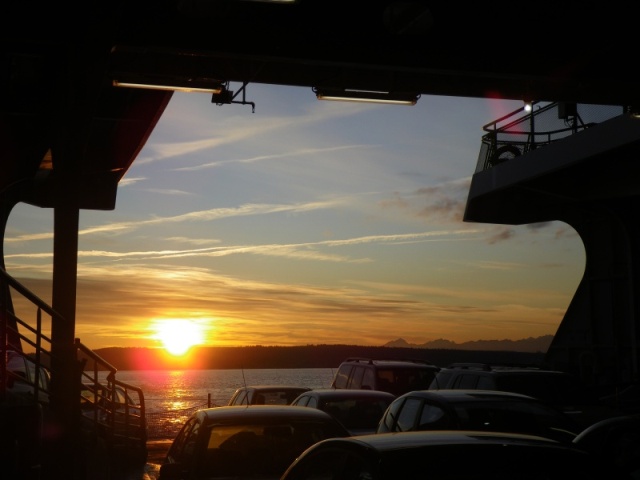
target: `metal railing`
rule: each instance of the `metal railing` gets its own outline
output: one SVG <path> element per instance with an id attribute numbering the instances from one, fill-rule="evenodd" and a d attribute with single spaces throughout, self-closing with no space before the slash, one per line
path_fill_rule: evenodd
<path id="1" fill-rule="evenodd" d="M 140 388 L 121 381 L 116 378 L 117 369 L 76 339 L 75 345 L 78 359 L 81 365 L 81 390 L 80 394 L 81 412 L 83 419 L 90 421 L 90 432 L 96 435 L 105 435 L 111 447 L 125 452 L 145 447 L 147 438 L 147 425 L 144 393 Z"/>
<path id="2" fill-rule="evenodd" d="M 2 341 L 0 348 L 0 406 L 8 407 L 31 402 L 45 409 L 49 409 L 49 373 L 52 365 L 51 338 L 46 332 L 50 330 L 53 322 L 67 321 L 44 301 L 7 273 L 4 269 L 0 268 L 0 337 Z M 117 451 L 146 455 L 147 426 L 144 395 L 142 389 L 116 379 L 117 369 L 76 339 L 74 344 L 80 379 L 78 400 L 82 417 L 81 424 L 84 432 L 101 437 Z M 9 351 L 12 357 L 20 356 L 26 360 L 24 372 L 8 369 Z M 19 306 L 22 313 L 30 314 L 30 309 L 34 308 L 34 320 L 30 323 L 14 312 L 14 305 Z M 15 394 L 17 385 L 20 391 Z"/>
<path id="3" fill-rule="evenodd" d="M 542 104 L 538 102 L 532 104 L 532 111 L 527 113 L 523 107 L 483 126 L 483 130 L 487 133 L 483 136 L 476 169 L 476 173 L 496 166 L 509 160 L 563 139 L 594 126 L 601 122 L 623 114 L 625 110 L 622 106 L 580 104 L 560 102 Z"/>

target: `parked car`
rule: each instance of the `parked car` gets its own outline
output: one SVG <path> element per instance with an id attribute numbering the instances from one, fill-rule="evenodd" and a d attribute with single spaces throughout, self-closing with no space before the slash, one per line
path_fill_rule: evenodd
<path id="1" fill-rule="evenodd" d="M 424 390 L 407 393 L 395 399 L 384 413 L 377 429 L 377 433 L 423 430 L 470 430 L 521 433 L 541 436 L 569 443 L 580 433 L 581 429 L 570 417 L 534 398 L 511 392 L 476 390 Z"/>
<path id="2" fill-rule="evenodd" d="M 13 350 L 7 350 L 5 354 L 6 366 L 7 373 L 5 382 L 7 394 L 18 401 L 32 401 L 37 399 L 40 404 L 45 407 L 49 406 L 50 383 L 50 372 L 45 366 L 36 363 L 33 357 L 27 354 Z"/>
<path id="3" fill-rule="evenodd" d="M 312 446 L 296 459 L 279 480 L 392 480 L 414 478 L 427 478 L 431 480 L 563 480 L 578 478 L 582 480 L 629 480 L 629 477 L 602 463 L 589 454 L 570 445 L 539 437 L 519 434 L 457 431 L 417 431 L 413 432 L 376 434 L 324 440 Z"/>
<path id="4" fill-rule="evenodd" d="M 165 459 L 160 467 L 158 480 L 232 478 L 236 479 L 253 478 L 268 478 L 279 479 L 289 465 L 309 446 L 321 440 L 334 437 L 347 437 L 349 433 L 342 424 L 325 412 L 316 409 L 286 405 L 253 405 L 249 406 L 224 406 L 198 410 L 188 419 L 172 443 Z"/>
<path id="5" fill-rule="evenodd" d="M 582 383 L 579 378 L 566 372 L 542 369 L 534 366 L 521 366 L 493 365 L 478 363 L 456 363 L 440 370 L 429 386 L 429 390 L 446 389 L 478 389 L 514 392 L 534 397 L 560 409 L 572 417 L 584 428 L 602 419 L 622 415 L 622 412 L 605 404 L 599 400 L 596 394 Z"/>
<path id="6" fill-rule="evenodd" d="M 385 391 L 397 396 L 413 390 L 427 389 L 440 368 L 425 361 L 403 360 L 395 360 L 371 359 L 355 357 L 344 360 L 340 365 L 330 387 L 338 389 L 360 389 Z"/>
<path id="7" fill-rule="evenodd" d="M 0 415 L 0 455 L 1 475 L 3 479 L 19 479 L 34 478 L 41 469 L 42 439 L 42 432 L 48 415 L 50 374 L 47 368 L 37 364 L 33 356 L 14 350 L 0 350 L 0 355 L 4 355 L 5 369 L 0 369 L 0 378 L 4 391 L 0 392 L 2 407 L 2 415 Z"/>
<path id="8" fill-rule="evenodd" d="M 246 386 L 238 388 L 231 397 L 227 406 L 240 405 L 288 405 L 300 394 L 309 390 L 311 388 L 293 385 L 255 385 L 251 386 Z"/>
<path id="9" fill-rule="evenodd" d="M 353 435 L 375 433 L 383 413 L 396 397 L 388 392 L 374 390 L 326 389 L 314 389 L 300 395 L 292 401 L 292 405 L 303 406 L 319 409 L 329 413 L 340 421 L 349 431 Z"/>
<path id="10" fill-rule="evenodd" d="M 578 435 L 572 443 L 603 461 L 610 462 L 623 471 L 628 473 L 635 479 L 640 479 L 640 414 L 622 416 L 603 420 L 592 425 Z"/>

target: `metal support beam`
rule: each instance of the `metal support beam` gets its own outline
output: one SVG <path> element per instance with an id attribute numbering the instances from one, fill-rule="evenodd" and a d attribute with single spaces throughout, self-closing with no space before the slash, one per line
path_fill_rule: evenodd
<path id="1" fill-rule="evenodd" d="M 59 203 L 54 209 L 54 245 L 52 307 L 62 315 L 63 319 L 55 319 L 52 326 L 51 367 L 52 380 L 51 387 L 51 418 L 44 441 L 52 448 L 44 449 L 52 456 L 45 458 L 43 473 L 49 478 L 57 478 L 82 479 L 84 468 L 82 450 L 80 442 L 80 389 L 79 382 L 80 378 L 75 348 L 75 323 L 78 245 L 79 211 L 74 186 L 60 181 L 59 190 Z"/>

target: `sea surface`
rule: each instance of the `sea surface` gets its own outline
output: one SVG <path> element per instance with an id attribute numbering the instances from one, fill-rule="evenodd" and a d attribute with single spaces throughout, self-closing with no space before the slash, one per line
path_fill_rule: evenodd
<path id="1" fill-rule="evenodd" d="M 237 388 L 244 386 L 267 384 L 288 384 L 304 386 L 311 388 L 325 388 L 330 386 L 335 370 L 331 368 L 300 368 L 302 369 L 192 370 L 156 370 L 118 371 L 116 376 L 118 380 L 142 389 L 146 407 L 149 439 L 172 439 L 186 419 L 195 409 L 226 405 Z"/>

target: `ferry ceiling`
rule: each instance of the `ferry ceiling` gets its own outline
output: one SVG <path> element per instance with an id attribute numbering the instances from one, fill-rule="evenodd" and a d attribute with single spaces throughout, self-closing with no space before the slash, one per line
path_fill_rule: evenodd
<path id="1" fill-rule="evenodd" d="M 80 209 L 114 209 L 117 185 L 151 133 L 171 97 L 172 91 L 115 87 L 120 82 L 181 87 L 236 85 L 234 101 L 260 102 L 251 96 L 251 83 L 300 86 L 321 91 L 359 90 L 389 92 L 403 96 L 437 95 L 629 105 L 639 99 L 640 87 L 630 47 L 635 44 L 635 17 L 628 9 L 608 10 L 601 4 L 565 4 L 561 2 L 484 2 L 353 0 L 252 1 L 248 0 L 114 0 L 85 2 L 81 4 L 10 2 L 3 7 L 2 61 L 0 65 L 2 160 L 0 190 L 20 188 L 20 200 L 44 207 L 53 207 L 60 201 L 59 190 L 72 191 Z M 231 99 L 223 90 L 220 101 Z"/>
<path id="2" fill-rule="evenodd" d="M 362 0 L 308 0 L 286 1 L 228 0 L 139 0 L 31 3 L 13 0 L 3 5 L 0 80 L 2 95 L 0 102 L 0 188 L 2 233 L 12 207 L 20 201 L 54 210 L 54 252 L 53 307 L 70 321 L 53 340 L 73 340 L 77 254 L 77 220 L 79 209 L 114 210 L 118 183 L 144 146 L 176 88 L 209 88 L 219 91 L 211 96 L 212 104 L 245 101 L 259 105 L 260 99 L 251 97 L 253 83 L 309 87 L 309 95 L 350 91 L 388 92 L 393 96 L 415 98 L 426 95 L 586 103 L 632 107 L 640 104 L 640 83 L 635 59 L 636 17 L 629 7 L 615 9 L 599 2 L 481 2 Z"/>

